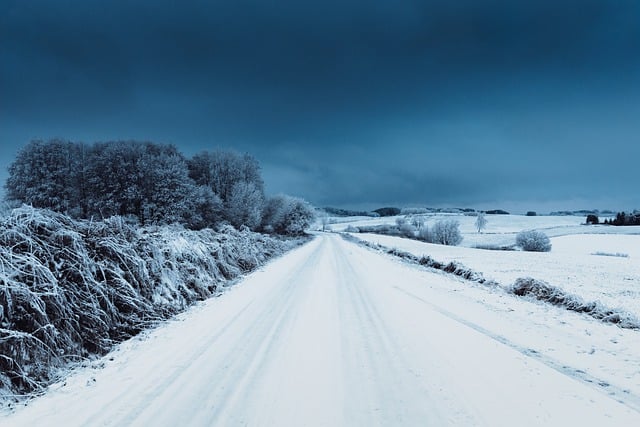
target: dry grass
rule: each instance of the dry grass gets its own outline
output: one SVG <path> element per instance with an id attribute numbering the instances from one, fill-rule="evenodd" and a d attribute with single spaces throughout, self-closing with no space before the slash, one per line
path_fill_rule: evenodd
<path id="1" fill-rule="evenodd" d="M 300 242 L 280 240 L 247 231 L 238 231 L 228 226 L 216 231 L 210 230 L 192 231 L 176 226 L 137 228 L 116 217 L 101 222 L 75 221 L 63 215 L 22 206 L 0 219 L 0 395 L 11 396 L 39 393 L 54 380 L 57 370 L 74 362 L 106 353 L 117 343 L 184 309 L 194 302 L 214 295 L 224 283 L 254 269 L 270 258 L 283 252 Z"/>

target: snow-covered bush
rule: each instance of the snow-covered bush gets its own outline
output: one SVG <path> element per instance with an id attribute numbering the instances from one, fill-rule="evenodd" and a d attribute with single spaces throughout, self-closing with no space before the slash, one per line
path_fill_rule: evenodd
<path id="1" fill-rule="evenodd" d="M 428 243 L 434 243 L 434 237 L 432 231 L 430 227 L 426 225 L 422 225 L 424 226 L 418 230 L 418 232 L 417 239 Z"/>
<path id="2" fill-rule="evenodd" d="M 399 216 L 396 220 L 396 224 L 399 232 L 401 236 L 411 238 L 416 238 L 416 229 L 407 219 Z"/>
<path id="3" fill-rule="evenodd" d="M 263 218 L 262 227 L 264 231 L 284 235 L 290 235 L 294 236 L 304 234 L 305 230 L 314 222 L 316 212 L 305 200 L 285 195 L 278 195 L 267 199 L 264 210 L 262 214 Z"/>
<path id="4" fill-rule="evenodd" d="M 455 220 L 439 220 L 434 225 L 431 230 L 433 238 L 433 242 L 439 244 L 456 246 L 460 244 L 463 239 L 459 229 L 459 222 Z"/>
<path id="5" fill-rule="evenodd" d="M 137 333 L 151 324 L 179 312 L 194 302 L 212 296 L 228 280 L 251 270 L 296 244 L 293 240 L 286 241 L 228 226 L 215 230 L 192 231 L 177 225 L 138 228 L 129 224 L 119 216 L 103 221 L 75 221 L 61 214 L 22 206 L 0 220 L 0 394 L 21 394 L 39 391 L 53 379 L 55 368 L 95 355 L 105 354 L 115 344 Z"/>
<path id="6" fill-rule="evenodd" d="M 543 232 L 532 230 L 527 231 L 523 231 L 517 234 L 516 239 L 516 246 L 519 246 L 522 250 L 526 251 L 541 252 L 549 252 L 552 246 L 549 238 Z"/>

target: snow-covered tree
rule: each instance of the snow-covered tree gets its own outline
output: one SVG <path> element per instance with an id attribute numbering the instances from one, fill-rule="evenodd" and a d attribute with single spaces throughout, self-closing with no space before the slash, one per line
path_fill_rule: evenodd
<path id="1" fill-rule="evenodd" d="M 485 230 L 488 221 L 487 220 L 484 213 L 482 212 L 478 212 L 477 219 L 476 217 L 475 225 L 478 231 L 478 233 L 481 233 L 484 228 Z"/>
<path id="2" fill-rule="evenodd" d="M 420 230 L 424 227 L 425 221 L 424 217 L 421 215 L 417 214 L 412 216 L 410 221 L 411 223 L 415 229 Z"/>
<path id="3" fill-rule="evenodd" d="M 7 199 L 13 205 L 24 203 L 40 208 L 46 208 L 80 218 L 106 218 L 116 215 L 133 217 L 143 223 L 164 223 L 181 222 L 195 228 L 211 227 L 223 219 L 237 227 L 244 226 L 254 229 L 260 226 L 264 199 L 264 185 L 257 160 L 250 155 L 224 151 L 204 152 L 187 161 L 175 146 L 135 141 L 102 142 L 89 145 L 60 140 L 33 141 L 22 150 L 10 168 L 10 175 L 6 183 Z"/>
<path id="4" fill-rule="evenodd" d="M 186 199 L 186 208 L 183 214 L 183 220 L 186 226 L 191 229 L 198 230 L 212 227 L 222 221 L 224 208 L 221 199 L 212 191 L 209 186 L 194 186 L 192 192 Z"/>
<path id="5" fill-rule="evenodd" d="M 189 178 L 186 161 L 174 146 L 157 144 L 146 142 L 120 141 L 94 144 L 91 151 L 91 158 L 87 172 L 87 178 L 91 196 L 91 214 L 102 217 L 117 215 L 125 216 L 131 215 L 137 218 L 143 223 L 161 223 L 180 222 L 188 208 L 187 198 L 194 192 L 194 182 Z"/>
<path id="6" fill-rule="evenodd" d="M 439 220 L 434 225 L 431 231 L 434 243 L 456 246 L 461 243 L 463 239 L 459 229 L 459 222 L 455 220 Z"/>
<path id="7" fill-rule="evenodd" d="M 258 160 L 248 154 L 242 155 L 232 151 L 217 150 L 212 152 L 206 151 L 196 155 L 188 161 L 189 175 L 197 185 L 209 187 L 222 201 L 224 208 L 224 217 L 232 224 L 237 227 L 243 225 L 253 229 L 260 225 L 264 198 L 264 183 L 261 176 Z"/>
<path id="8" fill-rule="evenodd" d="M 234 185 L 239 182 L 243 182 L 252 183 L 258 191 L 264 192 L 264 183 L 261 176 L 259 164 L 255 158 L 248 154 L 241 154 L 231 151 L 216 150 L 211 152 L 205 151 L 194 156 L 188 161 L 189 171 L 190 177 L 195 181 L 197 185 L 204 185 L 209 186 L 225 203 L 231 195 Z"/>
<path id="9" fill-rule="evenodd" d="M 263 192 L 255 186 L 253 182 L 240 181 L 235 183 L 227 197 L 224 214 L 226 219 L 236 227 L 245 226 L 253 230 L 257 228 L 260 224 L 262 219 L 262 212 L 264 200 Z"/>
<path id="10" fill-rule="evenodd" d="M 84 208 L 84 194 L 85 190 L 84 175 L 84 145 L 63 140 L 56 139 L 48 141 L 34 140 L 25 146 L 18 154 L 16 158 L 9 168 L 9 176 L 5 184 L 7 200 L 17 204 L 24 203 L 39 208 L 45 208 L 64 213 L 77 217 L 82 215 Z"/>

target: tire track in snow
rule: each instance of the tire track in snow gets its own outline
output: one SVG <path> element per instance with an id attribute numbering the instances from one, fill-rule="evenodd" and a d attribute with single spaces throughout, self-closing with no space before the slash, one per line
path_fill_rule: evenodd
<path id="1" fill-rule="evenodd" d="M 446 314 L 462 301 L 452 297 L 451 306 L 439 307 L 429 303 L 429 290 L 422 287 L 425 273 L 331 236 L 324 235 L 253 274 L 222 297 L 215 299 L 133 347 L 124 350 L 120 361 L 96 373 L 96 387 L 82 387 L 47 396 L 2 425 L 208 426 L 213 425 L 289 426 L 416 425 L 553 425 L 594 424 L 640 425 L 639 413 L 497 340 L 472 326 Z M 158 350 L 169 353 L 167 357 L 157 358 Z"/>
<path id="2" fill-rule="evenodd" d="M 364 377 L 356 381 L 367 394 L 371 401 L 365 403 L 369 409 L 369 413 L 365 414 L 366 422 L 359 421 L 358 425 L 403 425 L 418 412 L 425 425 L 436 425 L 440 415 L 426 411 L 424 405 L 414 406 L 415 401 L 410 402 L 406 401 L 407 389 L 412 388 L 413 392 L 409 393 L 414 399 L 416 395 L 427 394 L 427 390 L 421 388 L 407 367 L 408 365 L 399 350 L 399 346 L 370 296 L 362 286 L 363 271 L 356 272 L 352 260 L 349 260 L 344 248 L 339 242 L 332 241 L 332 247 L 336 268 L 339 273 L 338 286 L 344 297 L 339 299 L 342 316 L 347 317 L 349 313 L 353 315 L 350 322 L 343 322 L 345 329 L 345 336 L 349 343 L 344 345 L 352 350 L 352 358 L 361 364 L 349 370 L 356 372 L 366 370 Z M 383 411 L 384 407 L 393 409 L 389 415 Z"/>
<path id="3" fill-rule="evenodd" d="M 241 398 L 250 392 L 248 386 L 263 372 L 260 368 L 268 362 L 266 358 L 279 340 L 283 325 L 290 320 L 293 315 L 291 308 L 299 288 L 294 279 L 311 266 L 313 261 L 322 250 L 322 246 L 316 243 L 316 248 L 303 264 L 298 265 L 283 278 L 282 282 L 285 286 L 279 292 L 269 295 L 268 302 L 261 303 L 262 309 L 254 317 L 249 328 L 242 328 L 244 335 L 244 340 L 235 340 L 237 345 L 225 348 L 210 346 L 211 351 L 224 354 L 221 364 L 225 367 L 225 374 L 220 377 L 216 378 L 216 383 L 230 387 L 210 393 L 207 381 L 199 390 L 193 388 L 191 384 L 185 383 L 182 387 L 190 387 L 194 396 L 208 396 L 203 410 L 196 416 L 188 421 L 187 425 L 214 425 L 227 412 L 231 411 Z M 181 377 L 187 379 L 194 377 L 188 372 L 183 372 Z M 201 365 L 194 363 L 191 369 L 200 369 Z M 142 417 L 140 425 L 148 425 Z M 229 421 L 234 418 L 229 417 Z"/>
<path id="4" fill-rule="evenodd" d="M 408 291 L 397 286 L 393 286 L 393 288 L 427 305 L 432 309 L 451 319 L 467 326 L 517 351 L 523 355 L 539 361 L 560 373 L 585 384 L 609 396 L 628 407 L 640 412 L 640 396 L 629 393 L 629 391 L 589 374 L 583 370 L 574 368 L 532 349 L 518 345 L 502 336 L 495 334 L 488 330 L 420 297 Z M 364 240 L 354 241 L 350 239 L 342 239 L 348 243 L 371 250 L 375 253 L 379 254 L 380 252 L 373 248 Z M 400 264 L 407 266 L 414 267 L 417 265 L 400 258 Z M 420 271 L 429 272 L 421 267 Z M 460 277 L 459 280 L 465 280 Z M 439 270 L 437 274 L 441 274 Z"/>
<path id="5" fill-rule="evenodd" d="M 176 383 L 182 383 L 178 389 L 191 390 L 190 395 L 204 395 L 211 394 L 206 385 L 194 389 L 194 384 L 185 383 L 189 378 L 198 377 L 197 371 L 205 365 L 212 352 L 227 354 L 222 363 L 226 368 L 226 373 L 217 382 L 227 385 L 239 383 L 240 378 L 245 378 L 256 370 L 245 370 L 247 366 L 265 352 L 264 343 L 273 343 L 273 338 L 286 315 L 291 314 L 289 309 L 294 299 L 295 283 L 292 279 L 308 268 L 312 261 L 321 252 L 321 246 L 315 243 L 316 247 L 304 264 L 296 265 L 281 282 L 286 285 L 280 292 L 269 295 L 269 302 L 265 304 L 261 301 L 251 300 L 223 325 L 218 325 L 219 332 L 210 336 L 190 352 L 190 358 L 174 368 L 169 376 L 150 384 L 137 384 L 134 390 L 127 388 L 107 402 L 106 406 L 111 406 L 131 396 L 142 396 L 136 406 L 129 411 L 105 417 L 103 412 L 95 412 L 77 425 L 150 425 L 146 419 L 150 417 L 157 417 L 157 413 L 169 412 L 172 410 L 161 403 L 172 399 L 168 395 L 176 389 Z M 254 305 L 260 307 L 260 313 L 256 315 L 252 327 L 247 329 L 249 333 L 245 340 L 239 341 L 236 346 L 224 348 L 216 344 L 222 339 L 230 334 L 231 327 L 245 316 L 250 315 L 250 308 Z M 216 418 L 227 405 L 233 394 L 237 400 L 238 393 L 243 389 L 234 386 L 233 391 L 213 393 L 217 398 L 212 402 L 209 398 L 207 408 L 211 410 L 207 417 Z M 208 421 L 202 424 L 197 423 L 197 416 L 189 420 L 183 420 L 182 425 L 207 425 Z M 176 396 L 173 400 L 181 400 L 180 396 Z M 156 406 L 151 402 L 159 402 Z M 169 419 L 172 414 L 166 414 Z"/>
<path id="6" fill-rule="evenodd" d="M 392 287 L 398 291 L 429 306 L 433 310 L 486 336 L 496 341 L 517 351 L 527 357 L 537 360 L 560 373 L 573 379 L 578 380 L 591 387 L 613 398 L 617 401 L 634 410 L 640 411 L 640 397 L 632 395 L 623 389 L 591 375 L 584 371 L 570 367 L 557 361 L 552 358 L 534 350 L 516 344 L 509 340 L 455 314 L 440 307 L 408 291 L 397 286 Z"/>

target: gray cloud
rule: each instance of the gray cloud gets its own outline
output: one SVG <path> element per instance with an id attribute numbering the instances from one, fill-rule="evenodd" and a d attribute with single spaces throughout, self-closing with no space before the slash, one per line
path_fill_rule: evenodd
<path id="1" fill-rule="evenodd" d="M 318 2 L 309 6 L 301 2 L 227 1 L 96 2 L 91 1 L 5 1 L 0 7 L 0 136 L 12 152 L 33 137 L 63 137 L 86 140 L 135 138 L 177 143 L 187 154 L 219 145 L 249 151 L 262 160 L 269 190 L 297 193 L 319 204 L 412 203 L 476 203 L 520 200 L 538 202 L 555 199 L 611 200 L 639 204 L 632 191 L 633 157 L 637 158 L 640 104 L 640 3 L 630 0 L 612 2 L 604 0 L 516 2 L 510 1 L 388 1 Z M 625 153 L 622 157 L 612 154 L 612 146 Z"/>

